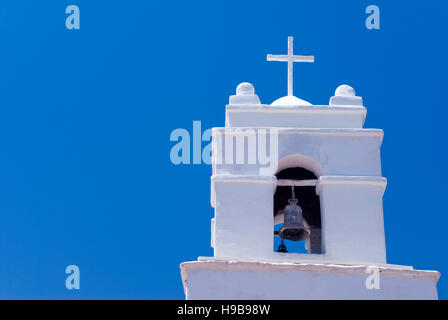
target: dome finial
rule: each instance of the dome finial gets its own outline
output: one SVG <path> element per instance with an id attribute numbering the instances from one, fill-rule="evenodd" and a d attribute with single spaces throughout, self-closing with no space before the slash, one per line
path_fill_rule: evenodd
<path id="1" fill-rule="evenodd" d="M 362 106 L 363 102 L 362 97 L 356 96 L 356 92 L 355 91 L 351 86 L 343 84 L 338 87 L 335 91 L 335 92 L 334 96 L 330 98 L 330 102 L 329 105 L 332 106 Z"/>
<path id="2" fill-rule="evenodd" d="M 237 86 L 236 91 L 236 95 L 233 95 L 229 97 L 229 104 L 232 105 L 259 105 L 260 103 L 259 97 L 255 94 L 255 90 L 254 86 L 250 83 L 246 82 L 242 82 Z"/>

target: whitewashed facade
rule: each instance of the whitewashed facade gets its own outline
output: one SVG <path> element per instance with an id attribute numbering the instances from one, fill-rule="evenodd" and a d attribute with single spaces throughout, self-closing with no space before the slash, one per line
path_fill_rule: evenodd
<path id="1" fill-rule="evenodd" d="M 243 83 L 238 86 L 236 95 L 230 97 L 226 110 L 225 128 L 213 128 L 213 152 L 211 186 L 211 204 L 216 211 L 211 223 L 211 243 L 214 250 L 214 257 L 200 257 L 198 261 L 181 263 L 182 279 L 187 299 L 437 299 L 437 282 L 440 275 L 437 271 L 418 271 L 409 266 L 387 264 L 382 199 L 387 183 L 381 172 L 380 149 L 383 137 L 382 129 L 363 129 L 366 112 L 362 100 L 350 86 L 339 86 L 327 106 L 316 106 L 291 95 L 279 99 L 270 105 L 261 104 L 252 84 Z M 273 231 L 279 216 L 274 217 L 274 198 L 279 185 L 276 174 L 287 168 L 303 168 L 315 175 L 315 182 L 310 181 L 320 202 L 319 253 L 285 253 L 275 252 Z M 265 155 L 270 155 L 268 163 L 259 158 L 260 146 L 266 146 Z M 256 160 L 250 158 L 253 153 L 257 154 Z"/>

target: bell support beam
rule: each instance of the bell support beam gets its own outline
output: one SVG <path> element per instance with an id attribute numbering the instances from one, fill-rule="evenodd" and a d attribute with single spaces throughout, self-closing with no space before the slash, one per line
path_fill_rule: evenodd
<path id="1" fill-rule="evenodd" d="M 312 186 L 316 186 L 318 182 L 318 180 L 317 179 L 307 180 L 298 180 L 282 179 L 278 179 L 276 184 L 278 185 L 276 186 L 292 186 L 297 187 Z"/>

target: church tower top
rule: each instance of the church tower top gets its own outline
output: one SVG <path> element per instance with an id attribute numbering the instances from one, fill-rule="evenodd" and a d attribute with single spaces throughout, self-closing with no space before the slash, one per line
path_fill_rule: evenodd
<path id="1" fill-rule="evenodd" d="M 366 115 L 366 109 L 363 105 L 362 97 L 356 96 L 354 89 L 347 85 L 342 85 L 337 88 L 328 105 L 314 105 L 293 95 L 293 62 L 305 62 L 314 63 L 314 56 L 293 55 L 293 37 L 288 37 L 288 53 L 284 55 L 267 55 L 267 61 L 276 61 L 287 62 L 288 67 L 287 88 L 287 95 L 276 100 L 271 104 L 262 104 L 252 84 L 244 82 L 237 86 L 236 95 L 230 96 L 229 103 L 226 107 L 226 127 L 265 127 L 288 128 L 318 128 L 359 129 L 363 127 Z"/>

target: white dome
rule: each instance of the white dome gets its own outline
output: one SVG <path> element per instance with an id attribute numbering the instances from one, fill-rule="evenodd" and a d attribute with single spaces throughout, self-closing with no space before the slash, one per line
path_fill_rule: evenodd
<path id="1" fill-rule="evenodd" d="M 290 107 L 296 106 L 311 105 L 311 103 L 294 96 L 284 96 L 274 101 L 271 105 L 272 106 L 292 106 Z"/>
<path id="2" fill-rule="evenodd" d="M 249 94 L 253 95 L 255 92 L 254 86 L 251 83 L 245 82 L 238 84 L 236 91 L 237 95 L 249 95 Z"/>
<path id="3" fill-rule="evenodd" d="M 338 87 L 335 92 L 335 96 L 356 96 L 355 90 L 350 86 L 346 85 L 342 85 Z"/>

